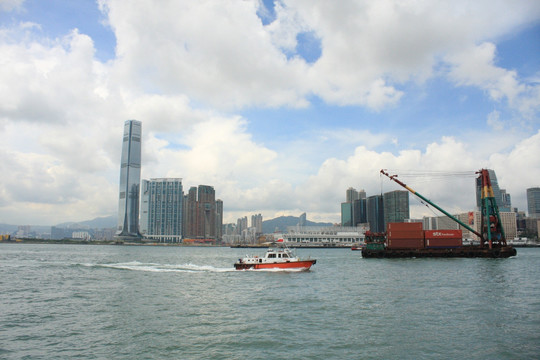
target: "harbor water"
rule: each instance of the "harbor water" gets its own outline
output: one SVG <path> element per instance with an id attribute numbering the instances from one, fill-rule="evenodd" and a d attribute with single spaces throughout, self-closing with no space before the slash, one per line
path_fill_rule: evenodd
<path id="1" fill-rule="evenodd" d="M 237 259 L 258 250 L 209 247 L 0 244 L 0 359 L 383 359 L 540 359 L 540 248 L 518 248 L 518 256 L 506 259 L 362 259 L 360 252 L 347 249 L 298 249 L 297 255 L 318 259 L 309 272 L 263 271 L 235 271 L 232 265 Z"/>

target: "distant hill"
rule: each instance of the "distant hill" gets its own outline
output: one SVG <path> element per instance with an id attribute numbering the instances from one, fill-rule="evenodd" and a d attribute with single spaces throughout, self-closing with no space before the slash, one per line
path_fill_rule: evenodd
<path id="1" fill-rule="evenodd" d="M 275 232 L 286 232 L 288 226 L 297 226 L 300 220 L 300 217 L 288 216 L 282 216 L 274 219 L 267 220 L 263 221 L 262 227 L 263 233 L 267 234 Z M 332 226 L 332 223 L 318 222 L 314 222 L 307 220 L 306 222 L 306 226 Z"/>
<path id="2" fill-rule="evenodd" d="M 17 225 L 1 224 L 0 225 L 0 234 L 10 234 L 16 231 L 17 231 L 18 227 Z"/>
<path id="3" fill-rule="evenodd" d="M 92 220 L 83 221 L 79 222 L 68 222 L 59 224 L 53 226 L 57 227 L 62 228 L 95 229 L 114 228 L 117 226 L 117 217 L 113 216 L 108 216 L 106 217 L 99 217 Z M 51 226 L 36 225 L 24 224 L 25 225 L 30 225 L 30 231 L 39 234 L 50 234 L 51 230 Z M 12 234 L 18 231 L 18 225 L 4 224 L 0 224 L 0 234 Z"/>
<path id="4" fill-rule="evenodd" d="M 66 228 L 68 227 L 73 228 L 77 227 L 82 228 L 87 227 L 91 229 L 110 228 L 115 228 L 117 224 L 117 217 L 113 216 L 107 216 L 105 217 L 100 217 L 90 220 L 78 222 L 68 222 L 56 225 L 56 227 Z"/>

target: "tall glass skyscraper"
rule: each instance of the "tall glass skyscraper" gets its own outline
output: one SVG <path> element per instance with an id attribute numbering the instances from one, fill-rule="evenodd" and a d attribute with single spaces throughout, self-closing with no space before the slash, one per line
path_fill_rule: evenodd
<path id="1" fill-rule="evenodd" d="M 116 236 L 127 237 L 140 237 L 138 220 L 139 216 L 139 200 L 140 184 L 141 162 L 141 144 L 142 126 L 140 121 L 132 120 L 126 120 L 124 128 L 120 175 L 118 222 Z"/>
<path id="2" fill-rule="evenodd" d="M 367 212 L 367 220 L 370 226 L 370 230 L 373 232 L 385 232 L 384 218 L 383 195 L 375 195 L 367 198 L 367 206 L 366 204 Z"/>
<path id="3" fill-rule="evenodd" d="M 403 222 L 410 217 L 409 212 L 409 192 L 402 190 L 397 190 L 388 192 L 383 195 L 384 217 L 385 228 L 389 222 Z"/>
<path id="4" fill-rule="evenodd" d="M 496 203 L 499 211 L 502 212 L 511 212 L 511 198 L 510 194 L 506 193 L 506 189 L 501 189 L 498 183 L 495 171 L 489 168 L 488 171 L 493 191 Z M 481 177 L 476 178 L 476 192 L 477 208 L 480 212 L 482 206 L 481 201 Z"/>
<path id="5" fill-rule="evenodd" d="M 535 187 L 531 188 L 526 189 L 527 196 L 527 200 L 528 212 L 529 217 L 534 218 L 540 219 L 540 187 Z"/>

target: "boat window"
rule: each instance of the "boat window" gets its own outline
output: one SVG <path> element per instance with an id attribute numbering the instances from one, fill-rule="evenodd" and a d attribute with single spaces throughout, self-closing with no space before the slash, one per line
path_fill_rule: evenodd
<path id="1" fill-rule="evenodd" d="M 288 258 L 288 255 L 287 254 L 283 254 L 282 258 L 283 257 L 284 258 Z"/>
<path id="2" fill-rule="evenodd" d="M 283 254 L 278 254 L 278 258 L 281 258 L 281 255 Z"/>
<path id="3" fill-rule="evenodd" d="M 276 258 L 276 254 L 268 254 L 268 258 Z"/>

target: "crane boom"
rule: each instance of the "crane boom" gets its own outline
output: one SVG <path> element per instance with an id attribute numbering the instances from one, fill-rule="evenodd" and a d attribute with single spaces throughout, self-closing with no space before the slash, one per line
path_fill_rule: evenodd
<path id="1" fill-rule="evenodd" d="M 404 183 L 397 179 L 397 175 L 390 175 L 383 169 L 379 172 L 386 176 L 391 180 L 395 182 L 406 189 L 410 192 L 426 202 L 462 226 L 479 237 L 480 239 L 484 239 L 483 235 L 470 227 L 466 224 L 450 214 L 423 196 L 408 186 Z"/>

